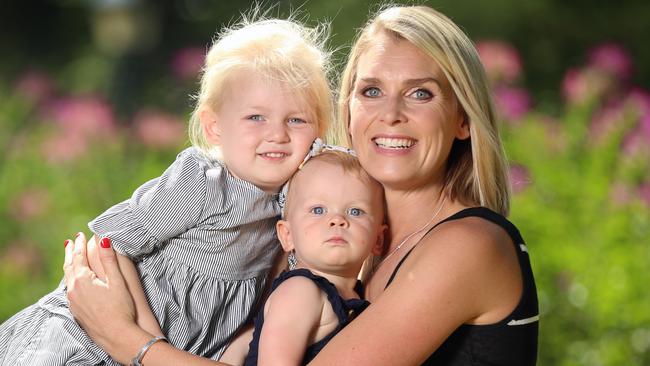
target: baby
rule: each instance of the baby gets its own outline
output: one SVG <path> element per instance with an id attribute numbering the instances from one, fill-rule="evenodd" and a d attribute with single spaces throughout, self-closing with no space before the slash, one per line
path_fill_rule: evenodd
<path id="1" fill-rule="evenodd" d="M 245 365 L 268 364 L 297 365 L 309 363 L 329 340 L 369 304 L 362 298 L 361 285 L 357 278 L 363 263 L 370 254 L 380 254 L 383 242 L 385 207 L 382 187 L 362 169 L 356 157 L 340 148 L 325 145 L 323 153 L 313 153 L 289 182 L 287 196 L 282 218 L 276 225 L 279 239 L 284 250 L 289 253 L 290 270 L 281 274 L 273 283 L 272 291 L 255 321 L 255 329 Z"/>

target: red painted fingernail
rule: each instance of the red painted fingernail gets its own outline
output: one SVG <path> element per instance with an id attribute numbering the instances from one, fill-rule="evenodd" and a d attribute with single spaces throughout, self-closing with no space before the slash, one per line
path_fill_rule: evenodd
<path id="1" fill-rule="evenodd" d="M 71 243 L 71 240 L 68 239 L 64 241 L 64 248 L 68 246 L 67 245 Z"/>
<path id="2" fill-rule="evenodd" d="M 100 240 L 100 246 L 103 248 L 110 248 L 111 244 L 111 242 L 109 238 L 107 237 L 105 237 Z"/>
<path id="3" fill-rule="evenodd" d="M 83 233 L 79 232 L 75 235 L 75 238 L 77 238 Z"/>

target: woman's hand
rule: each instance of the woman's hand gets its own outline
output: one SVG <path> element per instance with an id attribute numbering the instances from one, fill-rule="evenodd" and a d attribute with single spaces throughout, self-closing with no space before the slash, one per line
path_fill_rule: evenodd
<path id="1" fill-rule="evenodd" d="M 138 352 L 140 346 L 148 341 L 152 337 L 136 325 L 135 316 L 135 305 L 118 265 L 116 254 L 112 249 L 108 238 L 103 238 L 99 243 L 99 257 L 106 274 L 106 281 L 101 281 L 90 268 L 88 262 L 86 248 L 87 243 L 84 233 L 79 233 L 74 241 L 66 241 L 64 269 L 66 286 L 71 311 L 77 321 L 93 340 L 117 361 L 128 364 L 133 356 Z"/>

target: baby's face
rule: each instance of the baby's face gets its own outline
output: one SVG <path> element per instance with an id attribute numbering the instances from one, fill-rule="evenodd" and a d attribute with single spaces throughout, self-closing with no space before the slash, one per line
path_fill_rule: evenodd
<path id="1" fill-rule="evenodd" d="M 212 142 L 220 147 L 223 159 L 231 174 L 255 185 L 266 192 L 277 192 L 283 183 L 287 181 L 295 171 L 307 153 L 312 142 L 317 136 L 317 121 L 312 120 L 312 107 L 279 82 L 271 80 L 253 71 L 241 72 L 227 86 L 220 108 L 213 113 L 216 139 Z"/>
<path id="2" fill-rule="evenodd" d="M 314 271 L 347 276 L 357 276 L 363 262 L 372 250 L 380 248 L 383 240 L 384 223 L 384 205 L 383 193 L 379 184 L 366 178 L 362 179 L 352 172 L 347 172 L 341 167 L 325 161 L 312 161 L 305 165 L 291 183 L 288 212 L 286 219 L 278 223 L 278 234 L 285 250 L 295 249 L 298 265 Z"/>

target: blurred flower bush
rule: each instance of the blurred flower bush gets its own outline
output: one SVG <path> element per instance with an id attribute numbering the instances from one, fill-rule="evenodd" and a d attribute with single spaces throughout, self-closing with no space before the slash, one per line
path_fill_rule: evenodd
<path id="1" fill-rule="evenodd" d="M 634 65 L 624 49 L 616 44 L 602 44 L 585 55 L 585 65 L 568 70 L 557 90 L 565 97 L 561 113 L 545 115 L 525 87 L 525 68 L 516 49 L 502 41 L 487 40 L 477 44 L 492 84 L 506 150 L 511 161 L 511 178 L 515 194 L 511 218 L 520 228 L 529 245 L 537 281 L 541 309 L 539 365 L 650 365 L 650 292 L 646 290 L 650 252 L 650 92 L 630 83 Z M 79 230 L 87 231 L 86 223 L 111 205 L 130 196 L 135 187 L 160 174 L 186 144 L 186 124 L 189 100 L 178 96 L 192 93 L 205 49 L 192 47 L 182 49 L 169 57 L 167 76 L 148 87 L 147 92 L 159 102 L 138 106 L 133 113 L 123 116 L 102 92 L 103 78 L 111 73 L 108 66 L 89 56 L 75 64 L 81 72 L 64 72 L 57 79 L 41 71 L 27 71 L 11 85 L 0 85 L 0 278 L 0 322 L 51 290 L 62 279 L 63 241 Z M 96 84 L 92 87 L 79 87 L 83 81 Z"/>
<path id="2" fill-rule="evenodd" d="M 511 218 L 521 229 L 530 249 L 539 292 L 541 320 L 539 365 L 650 365 L 650 292 L 646 289 L 650 262 L 650 202 L 648 195 L 650 184 L 650 93 L 629 83 L 633 63 L 624 49 L 616 44 L 603 44 L 590 51 L 585 66 L 568 70 L 561 88 L 565 99 L 562 114 L 553 118 L 531 108 L 533 104 L 521 84 L 521 67 L 516 52 L 506 45 L 489 41 L 477 45 L 495 91 L 495 102 L 502 121 L 502 134 L 511 164 L 511 179 L 515 193 Z"/>

